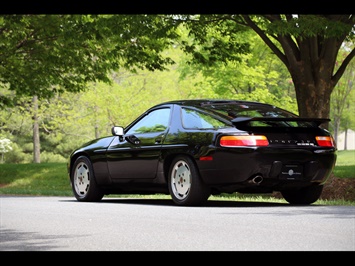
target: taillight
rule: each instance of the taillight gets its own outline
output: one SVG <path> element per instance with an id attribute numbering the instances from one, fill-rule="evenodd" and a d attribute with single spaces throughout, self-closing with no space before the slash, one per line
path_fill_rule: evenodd
<path id="1" fill-rule="evenodd" d="M 333 138 L 330 136 L 316 136 L 316 139 L 318 146 L 327 147 L 335 147 L 335 143 Z"/>
<path id="2" fill-rule="evenodd" d="M 199 158 L 199 160 L 204 161 L 209 161 L 213 160 L 213 157 L 211 156 L 203 156 Z"/>
<path id="3" fill-rule="evenodd" d="M 265 146 L 269 145 L 269 143 L 266 137 L 267 136 L 259 135 L 243 135 L 241 136 L 222 136 L 220 140 L 220 145 L 224 147 L 247 146 Z"/>

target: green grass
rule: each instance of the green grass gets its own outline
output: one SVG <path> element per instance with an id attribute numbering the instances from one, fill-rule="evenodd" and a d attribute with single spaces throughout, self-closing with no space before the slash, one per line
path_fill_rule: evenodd
<path id="1" fill-rule="evenodd" d="M 0 164 L 0 194 L 36 195 L 71 196 L 72 194 L 66 168 L 66 163 L 45 163 L 41 164 Z"/>
<path id="2" fill-rule="evenodd" d="M 337 159 L 336 166 L 333 172 L 335 177 L 342 178 L 355 178 L 355 150 L 349 150 L 345 151 L 338 151 L 338 155 Z"/>
<path id="3" fill-rule="evenodd" d="M 66 167 L 66 163 L 42 163 L 40 164 L 0 164 L 0 195 L 24 195 L 47 196 L 73 196 L 70 185 Z M 338 151 L 338 156 L 336 165 L 334 171 L 334 176 L 341 178 L 355 178 L 355 150 L 350 151 Z M 211 200 L 225 200 L 248 201 L 268 201 L 286 203 L 283 199 L 278 199 L 267 195 L 263 196 L 257 195 L 246 195 L 237 193 L 236 195 L 211 196 Z M 355 205 L 355 202 L 349 202 L 342 200 L 335 201 L 319 200 L 315 204 L 328 205 Z M 165 199 L 169 199 L 170 195 L 119 195 L 119 197 L 161 198 Z"/>

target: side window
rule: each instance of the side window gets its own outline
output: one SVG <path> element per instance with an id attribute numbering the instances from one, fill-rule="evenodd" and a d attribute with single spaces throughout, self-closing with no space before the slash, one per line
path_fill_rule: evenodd
<path id="1" fill-rule="evenodd" d="M 182 111 L 182 123 L 184 128 L 195 129 L 209 129 L 226 127 L 228 125 L 223 122 L 207 114 L 185 108 L 183 108 Z"/>
<path id="2" fill-rule="evenodd" d="M 125 133 L 129 134 L 136 134 L 154 132 L 158 132 L 165 131 L 167 128 L 169 124 L 170 112 L 170 108 L 165 108 L 163 109 L 158 109 L 153 111 L 149 113 L 145 116 L 140 119 L 137 123 L 130 128 L 128 132 Z"/>

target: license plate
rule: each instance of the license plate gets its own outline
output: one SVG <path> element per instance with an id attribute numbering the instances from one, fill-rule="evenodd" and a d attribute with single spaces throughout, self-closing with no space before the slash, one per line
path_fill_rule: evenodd
<path id="1" fill-rule="evenodd" d="M 303 167 L 300 165 L 294 164 L 290 164 L 288 165 L 284 165 L 282 168 L 282 170 L 280 175 L 280 179 L 296 180 L 304 178 L 303 177 Z"/>

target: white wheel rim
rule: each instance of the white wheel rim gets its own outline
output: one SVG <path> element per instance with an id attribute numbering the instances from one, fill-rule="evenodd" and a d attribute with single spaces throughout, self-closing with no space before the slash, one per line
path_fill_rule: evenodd
<path id="1" fill-rule="evenodd" d="M 191 184 L 191 172 L 188 164 L 184 161 L 180 160 L 175 164 L 171 173 L 171 186 L 174 196 L 179 199 L 183 199 L 186 198 L 190 190 Z"/>
<path id="2" fill-rule="evenodd" d="M 87 193 L 89 189 L 90 183 L 90 172 L 88 167 L 85 163 L 81 162 L 76 167 L 74 174 L 74 178 L 73 182 L 75 189 L 76 192 L 79 196 L 84 197 Z"/>

